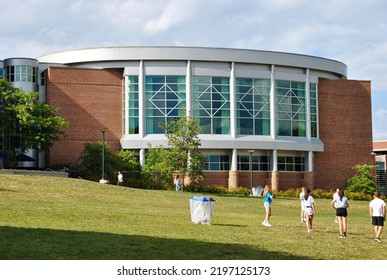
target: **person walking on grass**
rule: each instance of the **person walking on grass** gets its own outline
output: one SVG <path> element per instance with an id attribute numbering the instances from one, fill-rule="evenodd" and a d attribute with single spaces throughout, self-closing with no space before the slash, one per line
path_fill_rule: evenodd
<path id="1" fill-rule="evenodd" d="M 174 182 L 176 190 L 176 191 L 180 191 L 182 189 L 181 187 L 179 175 L 176 175 L 175 180 L 174 178 Z"/>
<path id="2" fill-rule="evenodd" d="M 314 231 L 313 226 L 313 220 L 314 216 L 316 213 L 315 203 L 314 199 L 311 194 L 311 190 L 309 189 L 308 188 L 306 192 L 304 195 L 304 201 L 303 199 L 305 213 L 306 217 L 306 222 L 307 232 L 310 233 Z"/>
<path id="3" fill-rule="evenodd" d="M 340 190 L 341 189 L 337 188 L 335 193 L 333 195 L 333 200 L 334 200 L 338 197 L 338 193 Z M 335 222 L 336 223 L 340 222 L 338 221 L 338 217 L 336 214 L 335 219 L 334 223 Z"/>
<path id="4" fill-rule="evenodd" d="M 344 191 L 339 189 L 337 193 L 337 196 L 334 196 L 333 201 L 332 199 L 331 205 L 335 210 L 336 208 L 336 217 L 339 224 L 339 233 L 340 238 L 346 238 L 347 236 L 347 209 L 349 206 L 349 202 L 348 198 L 344 195 Z"/>
<path id="5" fill-rule="evenodd" d="M 306 222 L 306 217 L 305 213 L 303 200 L 304 198 L 305 193 L 307 189 L 306 187 L 302 187 L 299 196 L 300 201 L 301 205 L 301 222 Z"/>
<path id="6" fill-rule="evenodd" d="M 271 205 L 273 197 L 274 197 L 272 193 L 271 192 L 270 186 L 266 185 L 264 189 L 263 195 L 264 199 L 265 216 L 265 220 L 261 224 L 268 227 L 272 226 L 269 222 L 271 215 Z"/>
<path id="7" fill-rule="evenodd" d="M 374 227 L 375 237 L 375 241 L 380 243 L 381 241 L 380 237 L 382 232 L 386 215 L 386 204 L 383 200 L 379 198 L 379 192 L 374 192 L 373 196 L 373 200 L 370 202 L 369 207 L 369 212 L 372 224 Z"/>

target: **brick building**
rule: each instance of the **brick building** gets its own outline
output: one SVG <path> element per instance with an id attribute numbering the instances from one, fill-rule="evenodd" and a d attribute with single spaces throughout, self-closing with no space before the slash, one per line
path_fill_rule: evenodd
<path id="1" fill-rule="evenodd" d="M 34 90 L 40 92 L 41 98 L 49 104 L 60 108 L 59 114 L 71 122 L 63 139 L 55 145 L 47 155 L 30 153 L 39 159 L 36 168 L 43 168 L 55 165 L 76 163 L 85 141 L 94 142 L 101 140 L 100 128 L 107 128 L 106 139 L 113 150 L 132 149 L 138 156 L 140 163 L 144 162 L 148 144 L 167 146 L 167 140 L 158 126 L 159 121 L 167 122 L 178 115 L 184 109 L 198 119 L 201 127 L 201 151 L 204 158 L 205 184 L 220 184 L 226 187 L 253 186 L 269 184 L 275 189 L 284 189 L 305 186 L 313 188 L 332 189 L 345 186 L 346 181 L 354 174 L 353 166 L 357 164 L 374 164 L 372 153 L 371 88 L 370 81 L 347 80 L 347 66 L 338 61 L 305 55 L 266 51 L 214 48 L 170 47 L 112 47 L 67 51 L 44 55 L 36 59 L 14 58 L 2 60 L 1 74 L 15 85 L 25 88 L 33 85 Z M 21 79 L 30 69 L 33 77 L 30 82 Z"/>

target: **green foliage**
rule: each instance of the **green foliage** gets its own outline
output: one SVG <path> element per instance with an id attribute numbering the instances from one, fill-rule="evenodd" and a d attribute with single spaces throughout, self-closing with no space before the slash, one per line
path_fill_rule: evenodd
<path id="1" fill-rule="evenodd" d="M 60 135 L 64 134 L 63 128 L 68 127 L 68 122 L 64 119 L 56 115 L 58 108 L 52 107 L 44 103 L 39 100 L 39 94 L 34 92 L 26 92 L 20 89 L 10 86 L 7 80 L 0 79 L 0 135 L 4 135 L 0 139 L 0 143 L 7 155 L 7 160 L 6 165 L 14 167 L 16 163 L 15 158 L 17 149 L 23 152 L 29 149 L 48 150 L 54 143 L 60 139 Z"/>
<path id="2" fill-rule="evenodd" d="M 142 177 L 145 185 L 149 188 L 151 187 L 156 188 L 166 188 L 171 185 L 172 180 L 172 176 L 174 169 L 171 159 L 171 154 L 170 150 L 165 148 L 161 146 L 153 148 L 151 145 L 148 145 L 148 152 L 146 156 L 145 163 L 143 166 L 141 178 Z"/>
<path id="3" fill-rule="evenodd" d="M 94 181 L 99 181 L 102 176 L 102 143 L 101 141 L 97 143 L 84 143 L 84 148 L 78 161 L 78 169 L 82 178 Z M 109 145 L 105 142 L 104 155 L 104 172 L 105 178 L 111 181 L 115 181 L 115 174 L 116 170 L 120 170 L 121 165 L 121 161 L 113 154 Z"/>
<path id="4" fill-rule="evenodd" d="M 171 148 L 169 152 L 170 158 L 170 163 L 172 166 L 173 170 L 184 176 L 189 176 L 193 179 L 199 179 L 203 177 L 203 173 L 201 169 L 202 161 L 202 156 L 199 150 L 200 141 L 197 135 L 200 133 L 200 127 L 196 118 L 190 115 L 187 116 L 185 110 L 183 110 L 178 118 L 176 118 L 166 125 L 164 123 L 160 123 L 160 127 L 165 130 L 166 136 L 169 140 L 168 144 Z"/>
<path id="5" fill-rule="evenodd" d="M 187 186 L 183 189 L 188 192 L 201 193 L 221 194 L 228 195 L 238 195 L 247 196 L 251 195 L 251 190 L 247 188 L 243 187 L 239 187 L 234 189 L 229 189 L 222 186 L 216 185 L 210 185 L 206 186 L 193 184 L 194 185 Z"/>
<path id="6" fill-rule="evenodd" d="M 117 157 L 121 166 L 119 169 L 122 171 L 132 172 L 133 171 L 139 171 L 140 167 L 139 163 L 136 157 L 135 156 L 133 151 L 127 150 L 121 150 L 117 152 L 116 152 L 115 156 Z"/>
<path id="7" fill-rule="evenodd" d="M 347 181 L 347 190 L 353 192 L 367 193 L 370 194 L 379 189 L 380 188 L 376 185 L 374 176 L 372 172 L 373 171 L 375 170 L 375 166 L 364 164 L 360 164 L 353 167 L 356 170 L 357 174 L 355 175 Z"/>

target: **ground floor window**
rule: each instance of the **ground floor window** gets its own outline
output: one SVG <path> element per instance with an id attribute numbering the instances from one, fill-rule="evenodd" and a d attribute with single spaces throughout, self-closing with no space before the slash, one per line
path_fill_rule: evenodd
<path id="1" fill-rule="evenodd" d="M 294 156 L 278 156 L 278 170 L 281 171 L 301 171 L 299 172 L 305 171 L 305 159 L 304 157 Z"/>
<path id="2" fill-rule="evenodd" d="M 230 170 L 230 156 L 228 155 L 204 155 L 203 157 L 202 170 L 207 171 L 219 171 Z"/>

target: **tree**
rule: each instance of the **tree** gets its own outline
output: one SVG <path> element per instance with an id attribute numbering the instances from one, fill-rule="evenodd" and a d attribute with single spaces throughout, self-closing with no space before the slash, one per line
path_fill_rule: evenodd
<path id="1" fill-rule="evenodd" d="M 368 193 L 372 193 L 380 188 L 379 187 L 375 182 L 375 179 L 373 174 L 371 172 L 375 170 L 375 166 L 371 165 L 364 164 L 360 164 L 353 167 L 356 170 L 357 174 L 355 175 L 347 181 L 347 186 L 346 190 L 354 192 Z"/>
<path id="2" fill-rule="evenodd" d="M 94 181 L 98 181 L 101 179 L 102 171 L 102 141 L 95 143 L 84 143 L 84 147 L 82 152 L 78 160 L 77 168 L 82 178 Z M 117 171 L 126 171 L 130 172 L 139 170 L 139 164 L 137 160 L 134 155 L 133 151 L 123 150 L 118 151 L 114 154 L 111 150 L 111 147 L 105 142 L 104 151 L 104 173 L 105 177 L 111 181 L 115 178 Z"/>
<path id="3" fill-rule="evenodd" d="M 187 116 L 185 110 L 183 110 L 178 118 L 173 119 L 170 123 L 166 124 L 161 123 L 160 127 L 165 130 L 166 136 L 168 139 L 168 144 L 170 147 L 170 153 L 171 163 L 175 171 L 182 174 L 184 181 L 184 176 L 188 176 L 194 179 L 202 178 L 203 173 L 201 169 L 202 161 L 202 156 L 199 150 L 199 146 L 201 145 L 198 135 L 200 131 L 200 127 L 196 118 L 190 115 Z"/>
<path id="4" fill-rule="evenodd" d="M 102 170 L 102 140 L 97 143 L 84 143 L 84 148 L 78 160 L 78 164 L 77 169 L 79 170 L 81 177 L 88 180 L 97 181 L 101 180 Z M 104 153 L 104 173 L 107 179 L 112 180 L 114 171 L 120 168 L 120 164 L 118 160 L 114 155 L 111 150 L 110 146 L 105 142 Z"/>
<path id="5" fill-rule="evenodd" d="M 171 184 L 172 178 L 172 174 L 174 170 L 171 160 L 170 154 L 170 150 L 163 147 L 164 146 L 160 146 L 153 148 L 149 143 L 148 147 L 148 151 L 146 157 L 145 162 L 142 169 L 142 176 L 144 179 L 146 181 L 157 187 L 167 188 Z"/>
<path id="6" fill-rule="evenodd" d="M 60 141 L 60 136 L 64 133 L 63 128 L 68 127 L 68 121 L 63 118 L 56 115 L 59 109 L 44 103 L 39 100 L 39 94 L 35 92 L 26 92 L 21 89 L 13 87 L 9 84 L 7 80 L 0 79 L 0 146 L 7 155 L 6 165 L 14 167 L 16 163 L 16 151 L 24 152 L 29 149 L 35 149 L 43 151 L 48 151 L 56 141 Z"/>

